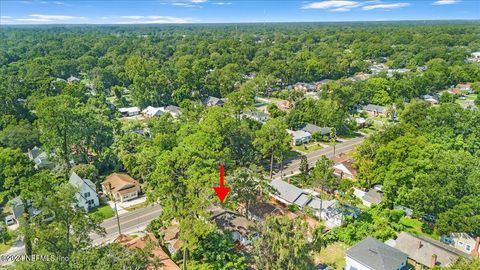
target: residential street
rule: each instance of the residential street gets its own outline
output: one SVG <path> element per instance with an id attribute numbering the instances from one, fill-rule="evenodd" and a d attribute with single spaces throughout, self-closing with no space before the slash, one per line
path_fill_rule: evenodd
<path id="1" fill-rule="evenodd" d="M 121 233 L 126 234 L 133 233 L 139 231 L 143 231 L 151 220 L 152 220 L 159 216 L 161 212 L 161 208 L 160 205 L 152 205 L 154 206 L 149 206 L 132 211 L 119 216 L 120 220 Z M 91 236 L 93 240 L 93 244 L 96 245 L 113 240 L 118 234 L 118 228 L 116 216 L 106 220 L 100 225 L 106 230 L 106 234 L 104 237 L 95 234 Z"/>
<path id="2" fill-rule="evenodd" d="M 120 224 L 122 233 L 129 234 L 144 230 L 150 221 L 154 219 L 160 215 L 161 211 L 160 205 L 153 205 L 142 208 L 120 215 Z M 93 245 L 98 245 L 103 243 L 112 241 L 118 235 L 118 231 L 117 220 L 115 216 L 102 222 L 101 226 L 105 228 L 106 232 L 106 236 L 100 236 L 95 234 L 91 236 L 93 240 Z M 14 247 L 9 251 L 3 255 L 24 255 L 24 245 Z M 5 262 L 0 260 L 0 265 L 6 265 L 12 262 Z"/>
<path id="3" fill-rule="evenodd" d="M 335 156 L 341 153 L 345 153 L 352 150 L 358 145 L 362 143 L 365 137 L 358 137 L 341 143 L 337 143 L 335 149 Z M 310 153 L 306 155 L 308 162 L 310 167 L 314 166 L 315 162 L 323 155 L 325 155 L 329 158 L 333 156 L 333 146 L 329 146 L 331 147 L 324 148 Z M 283 171 L 284 177 L 292 176 L 299 173 L 300 163 L 300 157 L 289 161 L 284 162 L 284 167 Z M 277 165 L 274 169 L 274 174 L 273 179 L 281 179 L 280 167 Z"/>

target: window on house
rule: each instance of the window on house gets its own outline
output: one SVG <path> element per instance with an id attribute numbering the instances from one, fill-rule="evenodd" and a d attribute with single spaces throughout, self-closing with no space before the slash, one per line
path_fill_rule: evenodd
<path id="1" fill-rule="evenodd" d="M 85 194 L 84 192 L 84 197 L 86 198 L 90 197 L 90 192 L 86 192 Z"/>
<path id="2" fill-rule="evenodd" d="M 458 241 L 458 245 L 462 247 L 463 247 L 464 243 L 460 241 L 459 243 Z"/>
<path id="3" fill-rule="evenodd" d="M 467 252 L 468 250 L 468 252 L 471 251 L 471 246 L 467 244 L 465 248 Z"/>

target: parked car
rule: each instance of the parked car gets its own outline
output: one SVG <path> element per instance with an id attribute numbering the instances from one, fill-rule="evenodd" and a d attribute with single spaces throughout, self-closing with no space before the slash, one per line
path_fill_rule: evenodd
<path id="1" fill-rule="evenodd" d="M 5 223 L 7 226 L 14 225 L 15 223 L 15 219 L 13 215 L 8 215 L 10 216 L 6 216 L 5 219 Z"/>

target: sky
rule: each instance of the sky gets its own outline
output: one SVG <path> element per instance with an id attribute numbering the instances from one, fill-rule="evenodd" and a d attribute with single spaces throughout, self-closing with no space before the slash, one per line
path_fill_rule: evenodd
<path id="1" fill-rule="evenodd" d="M 278 1 L 244 0 L 153 0 L 146 1 L 132 0 L 115 1 L 73 0 L 68 1 L 28 0 L 23 1 L 5 0 L 0 0 L 0 25 L 15 24 L 117 24 L 206 23 L 297 22 L 368 21 L 427 20 L 465 20 L 480 19 L 480 0 L 350 0 L 308 1 L 286 0 Z"/>

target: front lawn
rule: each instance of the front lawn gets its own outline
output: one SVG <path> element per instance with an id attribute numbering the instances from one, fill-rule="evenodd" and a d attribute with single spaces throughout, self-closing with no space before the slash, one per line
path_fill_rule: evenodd
<path id="1" fill-rule="evenodd" d="M 147 202 L 141 202 L 143 203 L 136 204 L 129 207 L 125 207 L 124 210 L 126 210 L 130 212 L 131 211 L 132 211 L 142 208 L 144 208 L 149 205 L 148 204 Z"/>
<path id="2" fill-rule="evenodd" d="M 311 142 L 313 143 L 304 144 L 296 146 L 292 146 L 293 150 L 305 153 L 310 153 L 319 150 L 323 148 L 320 144 L 316 142 Z"/>
<path id="3" fill-rule="evenodd" d="M 10 249 L 14 242 L 16 237 L 13 232 L 9 230 L 7 239 L 5 239 L 5 243 L 3 243 L 0 239 L 0 254 L 4 253 Z"/>
<path id="4" fill-rule="evenodd" d="M 96 217 L 100 219 L 101 220 L 107 219 L 114 216 L 114 212 L 111 207 L 107 204 L 108 205 L 103 205 L 96 208 L 91 211 L 88 215 L 93 218 L 94 217 Z"/>
<path id="5" fill-rule="evenodd" d="M 322 249 L 319 254 L 317 253 L 315 257 L 315 263 L 321 263 L 325 264 L 339 270 L 343 268 L 345 265 L 346 250 L 349 249 L 347 245 L 341 242 L 335 242 Z"/>

